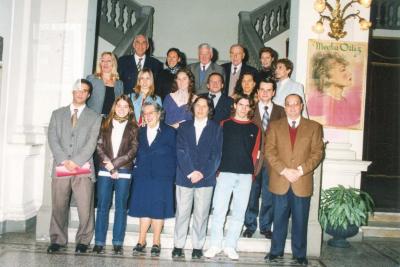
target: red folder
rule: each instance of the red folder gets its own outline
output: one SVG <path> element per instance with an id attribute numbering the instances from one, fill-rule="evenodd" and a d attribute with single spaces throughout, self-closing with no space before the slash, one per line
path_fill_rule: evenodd
<path id="1" fill-rule="evenodd" d="M 82 167 L 78 167 L 73 171 L 72 172 L 70 171 L 63 165 L 56 166 L 56 176 L 59 177 L 72 176 L 86 174 L 90 174 L 91 172 L 91 170 L 89 162 L 86 162 Z"/>

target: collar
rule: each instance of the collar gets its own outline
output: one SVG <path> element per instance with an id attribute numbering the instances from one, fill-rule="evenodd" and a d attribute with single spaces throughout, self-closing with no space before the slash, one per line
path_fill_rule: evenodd
<path id="1" fill-rule="evenodd" d="M 136 54 L 134 54 L 135 62 L 138 63 L 139 62 L 139 58 L 142 58 L 142 62 L 141 63 L 143 67 L 144 63 L 144 62 L 146 58 L 146 54 L 145 54 L 141 57 L 140 57 Z"/>
<path id="2" fill-rule="evenodd" d="M 200 64 L 200 70 L 204 69 L 203 68 L 203 66 L 205 66 L 205 70 L 207 70 L 211 64 L 212 63 L 211 60 L 208 64 L 204 65 L 201 63 Z"/>
<path id="3" fill-rule="evenodd" d="M 282 86 L 288 82 L 290 78 L 288 78 L 290 77 L 286 78 L 282 80 L 281 80 L 278 82 L 280 86 Z"/>
<path id="4" fill-rule="evenodd" d="M 73 103 L 70 104 L 70 111 L 72 116 L 74 112 L 74 109 L 78 109 L 78 114 L 77 112 L 78 119 L 83 110 L 86 106 L 86 104 L 83 105 L 79 107 L 75 107 Z"/>
<path id="5" fill-rule="evenodd" d="M 196 118 L 194 118 L 194 124 L 195 128 L 203 128 L 207 125 L 208 119 L 206 118 L 201 120 Z"/>
<path id="6" fill-rule="evenodd" d="M 238 65 L 234 66 L 236 65 L 231 64 L 231 73 L 235 72 L 234 71 L 234 68 L 236 67 L 236 73 L 237 73 L 241 70 L 242 64 L 241 62 L 239 65 Z"/>
<path id="7" fill-rule="evenodd" d="M 212 95 L 211 94 L 215 95 L 215 98 L 219 98 L 221 96 L 222 92 L 220 90 L 218 93 L 214 93 L 209 91 L 208 95 Z"/>
<path id="8" fill-rule="evenodd" d="M 150 131 L 154 132 L 158 130 L 160 127 L 160 122 L 158 122 L 155 127 L 151 128 L 151 127 L 148 126 L 150 125 L 147 125 L 147 130 Z"/>
<path id="9" fill-rule="evenodd" d="M 273 104 L 272 101 L 268 101 L 270 102 L 266 105 L 261 101 L 259 101 L 258 104 L 259 109 L 263 111 L 264 113 L 265 106 L 268 106 L 268 111 L 270 115 L 273 108 Z"/>
<path id="10" fill-rule="evenodd" d="M 288 123 L 291 128 L 292 124 L 292 120 L 293 121 L 297 122 L 295 124 L 295 128 L 297 128 L 299 126 L 301 118 L 301 116 L 300 116 L 295 120 L 293 120 L 288 117 L 287 118 Z"/>

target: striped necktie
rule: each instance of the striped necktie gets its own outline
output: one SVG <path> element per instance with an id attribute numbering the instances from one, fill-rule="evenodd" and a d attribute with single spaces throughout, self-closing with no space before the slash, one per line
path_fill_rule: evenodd
<path id="1" fill-rule="evenodd" d="M 142 69 L 142 62 L 143 58 L 139 58 L 137 65 L 137 70 L 139 73 Z"/>
<path id="2" fill-rule="evenodd" d="M 264 131 L 266 130 L 269 122 L 270 117 L 268 111 L 268 106 L 265 106 L 264 109 L 265 109 L 262 119 L 262 126 Z"/>

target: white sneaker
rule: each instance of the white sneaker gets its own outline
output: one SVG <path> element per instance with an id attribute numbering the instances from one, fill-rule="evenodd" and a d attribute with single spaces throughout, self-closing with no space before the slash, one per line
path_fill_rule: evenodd
<path id="1" fill-rule="evenodd" d="M 204 254 L 205 257 L 208 258 L 212 258 L 214 257 L 221 252 L 221 248 L 213 246 L 209 248 Z"/>
<path id="2" fill-rule="evenodd" d="M 237 253 L 234 248 L 229 247 L 225 247 L 224 250 L 224 254 L 229 258 L 232 260 L 237 260 L 239 259 L 239 255 Z"/>

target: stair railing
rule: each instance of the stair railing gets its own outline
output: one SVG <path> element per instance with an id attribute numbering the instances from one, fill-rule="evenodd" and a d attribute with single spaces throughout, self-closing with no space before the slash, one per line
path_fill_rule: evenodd
<path id="1" fill-rule="evenodd" d="M 249 12 L 245 11 L 239 12 L 239 33 L 238 42 L 247 48 L 248 58 L 248 64 L 258 68 L 260 67 L 258 56 L 259 49 L 263 47 L 265 43 L 286 30 L 290 28 L 290 0 L 273 0 Z"/>
<path id="2" fill-rule="evenodd" d="M 373 29 L 379 29 L 400 30 L 400 1 L 396 0 L 373 0 L 371 8 L 371 20 L 373 24 Z"/>

